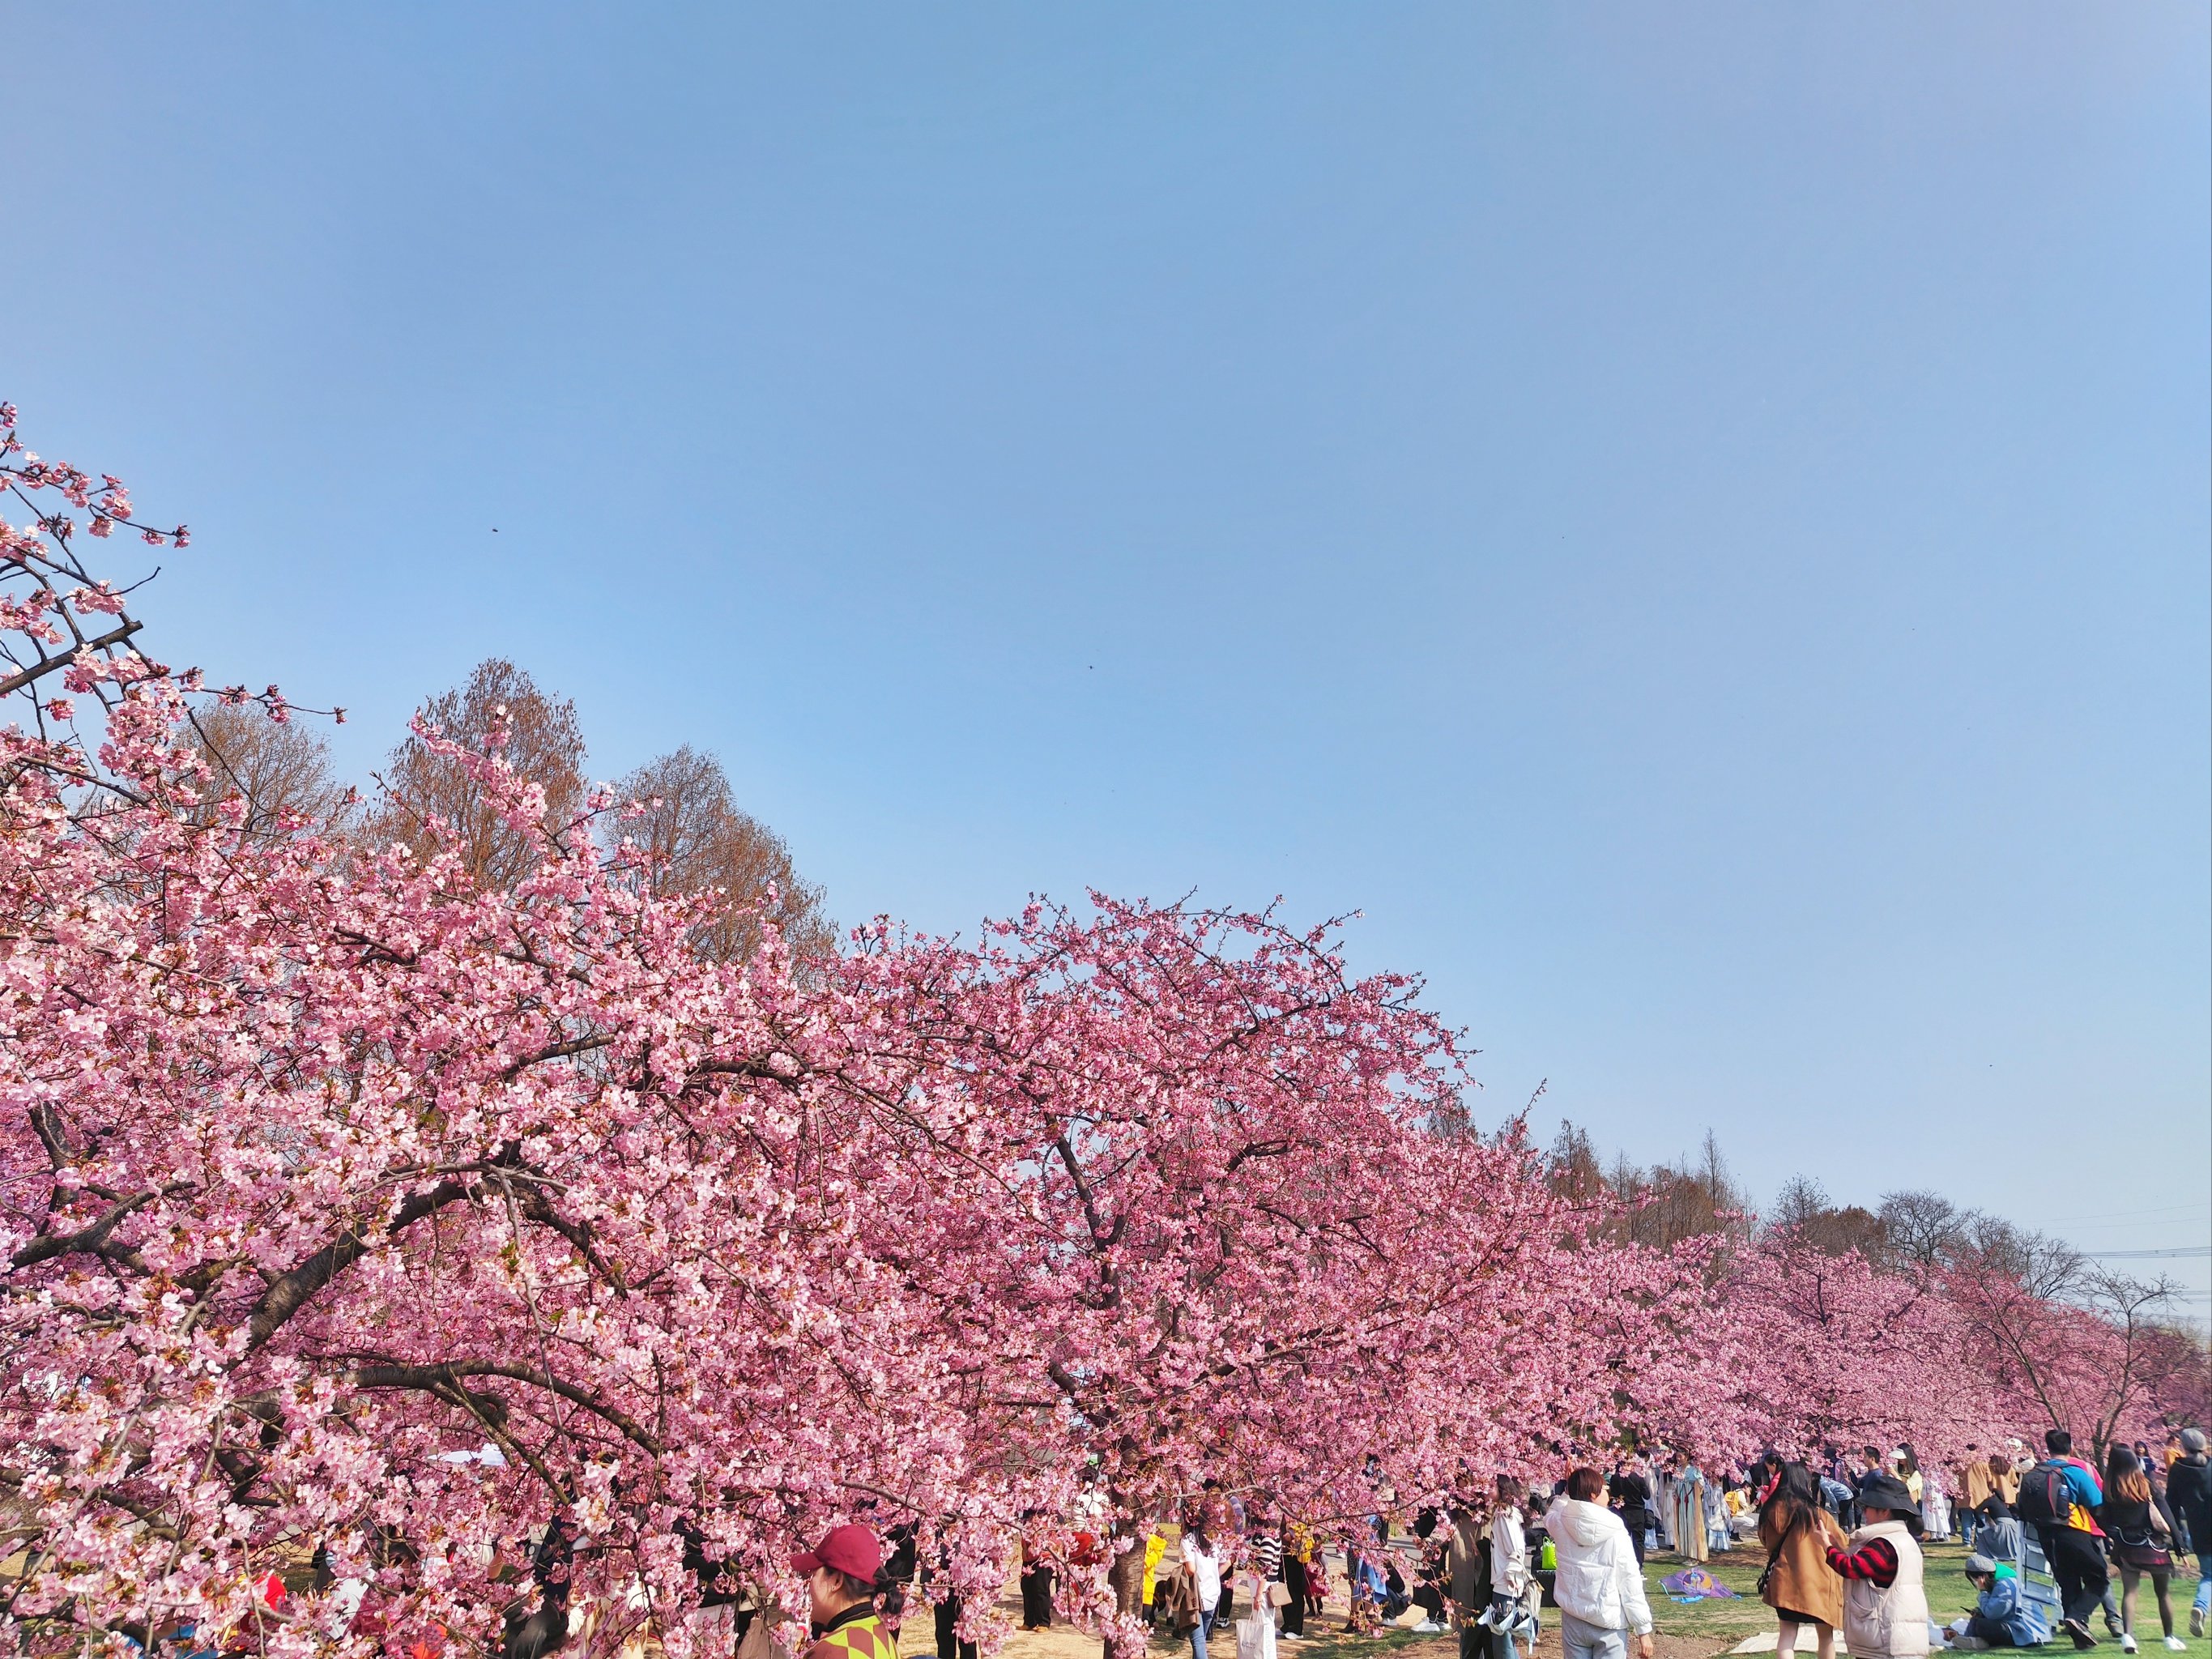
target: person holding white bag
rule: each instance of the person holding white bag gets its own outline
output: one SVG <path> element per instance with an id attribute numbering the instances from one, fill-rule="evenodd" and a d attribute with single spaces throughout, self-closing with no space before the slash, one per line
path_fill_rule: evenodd
<path id="1" fill-rule="evenodd" d="M 1207 1643 L 1219 1602 L 1222 1586 L 1221 1561 L 1201 1522 L 1187 1525 L 1182 1534 L 1181 1553 L 1184 1566 L 1189 1571 L 1196 1593 L 1197 1620 L 1189 1629 L 1194 1659 L 1208 1659 Z"/>
<path id="2" fill-rule="evenodd" d="M 1235 1620 L 1238 1659 L 1277 1659 L 1275 1610 L 1264 1567 L 1258 1559 L 1249 1558 L 1237 1576 L 1237 1587 L 1243 1590 L 1244 1603 L 1250 1610 L 1245 1616 Z"/>

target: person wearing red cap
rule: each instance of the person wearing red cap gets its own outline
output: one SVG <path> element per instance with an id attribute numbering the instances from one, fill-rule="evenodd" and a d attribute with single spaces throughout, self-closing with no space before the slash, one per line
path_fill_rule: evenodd
<path id="1" fill-rule="evenodd" d="M 812 1624 L 817 1637 L 803 1659 L 898 1659 L 896 1638 L 884 1626 L 877 1608 L 877 1580 L 882 1568 L 881 1546 L 866 1526 L 854 1524 L 831 1528 L 814 1551 L 792 1558 L 792 1569 L 807 1577 Z"/>

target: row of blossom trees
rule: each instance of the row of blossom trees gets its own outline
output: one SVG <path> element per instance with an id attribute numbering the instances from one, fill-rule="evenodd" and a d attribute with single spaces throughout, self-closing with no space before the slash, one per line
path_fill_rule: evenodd
<path id="1" fill-rule="evenodd" d="M 1850 1255 L 1638 1237 L 1618 1199 L 1566 1184 L 1513 1124 L 1486 1136 L 1466 1127 L 1463 1053 L 1405 978 L 1351 973 L 1326 927 L 1095 896 L 1079 912 L 1038 904 L 969 943 L 869 926 L 825 957 L 748 921 L 739 950 L 712 887 L 659 878 L 662 799 L 583 790 L 559 801 L 508 760 L 503 727 L 476 746 L 418 720 L 414 753 L 468 782 L 471 826 L 433 813 L 381 840 L 344 833 L 349 805 L 270 814 L 246 797 L 194 722 L 212 708 L 283 724 L 297 716 L 277 691 L 216 690 L 141 653 L 125 595 L 82 562 L 85 543 L 137 525 L 123 485 L 30 454 L 0 409 L 0 660 L 17 713 L 0 752 L 0 1643 L 39 1654 L 162 1638 L 185 1623 L 232 1647 L 353 1653 L 571 1644 L 606 1653 L 645 1627 L 684 1659 L 702 1594 L 788 1593 L 787 1553 L 838 1517 L 911 1529 L 929 1591 L 989 1606 L 1024 1516 L 1105 1515 L 1120 1545 L 1076 1599 L 1122 1640 L 1144 1525 L 1212 1478 L 1323 1523 L 1357 1522 L 1388 1489 L 1417 1500 L 1653 1433 L 1722 1454 L 1881 1431 L 1947 1443 L 2018 1416 L 2020 1387 L 1952 1352 L 1954 1299 Z M 484 878 L 483 811 L 520 851 Z"/>

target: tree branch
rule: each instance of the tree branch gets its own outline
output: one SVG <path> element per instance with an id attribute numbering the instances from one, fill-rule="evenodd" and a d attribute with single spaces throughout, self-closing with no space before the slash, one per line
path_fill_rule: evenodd
<path id="1" fill-rule="evenodd" d="M 85 653 L 121 643 L 140 630 L 143 623 L 132 620 L 85 642 L 79 651 L 70 654 L 51 658 L 0 681 L 0 696 L 5 696 L 30 684 L 51 672 L 67 666 Z"/>
<path id="2" fill-rule="evenodd" d="M 369 1250 L 370 1240 L 359 1228 L 349 1229 L 269 1285 L 251 1315 L 249 1350 L 262 1346 L 323 1287 Z M 449 1204 L 467 1196 L 470 1189 L 457 1182 L 442 1182 L 436 1187 L 405 1199 L 384 1231 L 389 1237 Z"/>
<path id="3" fill-rule="evenodd" d="M 150 1189 L 115 1202 L 100 1218 L 71 1234 L 44 1236 L 19 1249 L 11 1258 L 11 1267 L 19 1270 L 48 1260 L 72 1254 L 94 1254 L 142 1270 L 143 1265 L 134 1249 L 110 1243 L 110 1237 L 117 1225 L 130 1214 L 160 1198 L 186 1188 L 182 1183 L 159 1189 Z"/>

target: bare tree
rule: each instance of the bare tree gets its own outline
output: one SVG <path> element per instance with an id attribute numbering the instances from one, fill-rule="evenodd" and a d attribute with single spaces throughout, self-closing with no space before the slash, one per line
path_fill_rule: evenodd
<path id="1" fill-rule="evenodd" d="M 1749 1200 L 1729 1170 L 1717 1138 L 1709 1129 L 1697 1155 L 1644 1169 L 1620 1152 L 1608 1165 L 1601 1164 L 1586 1132 L 1565 1123 L 1549 1153 L 1549 1177 L 1555 1190 L 1583 1196 L 1607 1190 L 1624 1208 L 1613 1230 L 1620 1236 L 1658 1249 L 1670 1248 L 1685 1238 L 1715 1232 L 1739 1233 L 1744 1229 Z"/>
<path id="2" fill-rule="evenodd" d="M 695 948 L 712 960 L 748 960 L 761 945 L 763 923 L 774 923 L 793 955 L 804 958 L 830 955 L 836 949 L 836 929 L 823 908 L 823 890 L 801 878 L 782 838 L 737 806 L 724 769 L 717 759 L 686 746 L 648 762 L 622 781 L 621 793 L 647 807 L 643 817 L 623 821 L 622 832 L 646 854 L 645 879 L 659 896 L 718 895 L 720 901 L 695 936 Z"/>
<path id="3" fill-rule="evenodd" d="M 1589 1133 L 1570 1121 L 1564 1121 L 1550 1148 L 1547 1161 L 1548 1178 L 1553 1190 L 1580 1201 L 1588 1201 L 1603 1192 L 1607 1185 L 1603 1170 Z"/>
<path id="4" fill-rule="evenodd" d="M 1952 1260 L 1965 1244 L 1972 1215 L 1941 1195 L 1929 1191 L 1905 1191 L 1884 1194 L 1878 1214 L 1887 1249 L 1894 1258 L 1930 1270 Z"/>
<path id="5" fill-rule="evenodd" d="M 1817 1181 L 1800 1175 L 1784 1186 L 1766 1220 L 1768 1232 L 1790 1235 L 1831 1256 L 1855 1251 L 1872 1261 L 1884 1261 L 1888 1256 L 1886 1231 L 1880 1217 L 1859 1206 L 1834 1206 Z"/>
<path id="6" fill-rule="evenodd" d="M 1960 1265 L 1980 1273 L 1997 1273 L 2018 1282 L 2030 1295 L 2044 1299 L 2063 1298 L 2079 1294 L 2093 1273 L 2089 1261 L 2072 1246 L 2047 1235 L 2022 1229 L 2001 1218 L 1977 1213 L 1967 1218 L 1958 1259 Z"/>
<path id="7" fill-rule="evenodd" d="M 209 769 L 207 817 L 212 817 L 216 803 L 234 798 L 245 801 L 245 826 L 251 833 L 279 834 L 288 821 L 302 821 L 319 827 L 341 823 L 351 791 L 332 775 L 328 744 L 320 732 L 295 720 L 275 721 L 261 704 L 215 704 L 194 710 L 191 719 L 194 742 Z"/>
<path id="8" fill-rule="evenodd" d="M 434 698 L 423 709 L 424 719 L 447 738 L 483 753 L 496 749 L 516 774 L 538 783 L 545 793 L 545 826 L 556 833 L 574 821 L 583 802 L 585 748 L 573 702 L 540 690 L 527 672 L 496 657 L 479 663 L 465 685 Z M 443 820 L 458 841 L 466 872 L 481 889 L 512 888 L 531 872 L 528 842 L 489 805 L 476 779 L 457 760 L 435 753 L 412 735 L 393 750 L 382 779 L 387 799 L 371 827 L 374 840 L 404 845 L 427 857 L 438 845 L 428 827 L 433 817 Z"/>
<path id="9" fill-rule="evenodd" d="M 2090 1441 L 2100 1462 L 2114 1436 L 2150 1401 L 2173 1383 L 2189 1364 L 2189 1346 L 2177 1343 L 2164 1311 L 2171 1306 L 2175 1286 L 2165 1279 L 2147 1284 L 2095 1266 L 2060 1242 L 1983 1217 L 1948 1271 L 1948 1288 L 1991 1369 L 2037 1401 L 2048 1423 Z"/>

